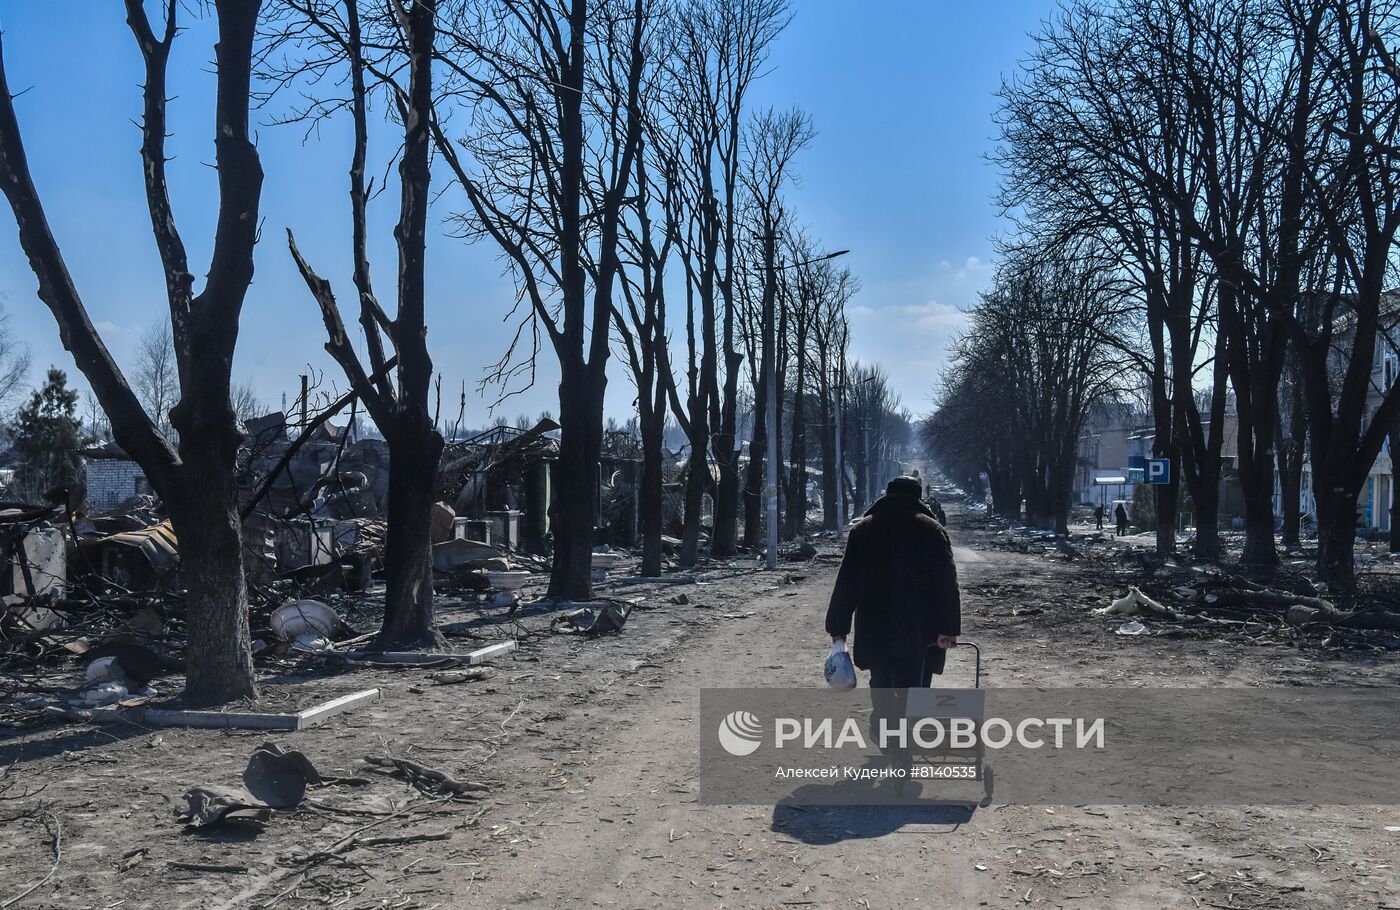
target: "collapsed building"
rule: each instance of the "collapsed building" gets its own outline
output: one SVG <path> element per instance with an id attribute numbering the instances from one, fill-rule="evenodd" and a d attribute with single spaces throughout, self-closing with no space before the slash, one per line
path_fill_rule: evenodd
<path id="1" fill-rule="evenodd" d="M 242 515 L 246 577 L 254 589 L 290 580 L 322 590 L 364 590 L 380 567 L 386 533 L 389 457 L 385 441 L 358 433 L 356 420 L 338 427 L 325 420 L 293 424 L 282 411 L 248 421 L 239 459 L 239 510 Z M 11 604 L 60 592 L 69 577 L 91 577 L 127 592 L 179 589 L 179 541 L 140 467 L 116 445 L 83 450 L 86 483 L 82 503 L 71 514 L 59 507 L 0 509 L 0 536 L 6 565 L 0 568 L 0 592 Z M 450 569 L 462 563 L 449 552 L 547 557 L 552 549 L 551 514 L 557 495 L 558 424 L 546 418 L 527 429 L 501 426 L 446 443 L 435 480 L 438 505 L 433 516 L 432 541 L 444 551 L 436 566 Z M 635 439 L 622 432 L 609 433 L 599 462 L 594 514 L 600 544 L 630 548 L 639 540 L 638 496 L 642 467 Z M 668 463 L 667 504 L 679 528 L 680 466 Z"/>

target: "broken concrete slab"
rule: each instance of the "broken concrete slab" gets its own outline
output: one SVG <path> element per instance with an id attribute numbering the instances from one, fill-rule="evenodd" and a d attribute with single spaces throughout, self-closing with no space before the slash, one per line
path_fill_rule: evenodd
<path id="1" fill-rule="evenodd" d="M 460 569 L 483 569 L 504 570 L 508 568 L 503 551 L 483 542 L 464 539 L 452 539 L 433 545 L 433 567 L 435 571 L 448 572 Z"/>
<path id="2" fill-rule="evenodd" d="M 514 640 L 509 640 L 463 654 L 455 654 L 435 652 L 347 652 L 345 656 L 352 660 L 360 660 L 376 663 L 414 665 L 420 664 L 433 665 L 450 662 L 466 665 L 476 665 L 509 652 L 516 650 L 518 642 Z"/>
<path id="3" fill-rule="evenodd" d="M 379 689 L 375 688 L 349 694 L 296 713 L 225 712 L 192 710 L 148 709 L 130 712 L 131 719 L 153 726 L 181 726 L 216 729 L 243 729 L 297 731 L 317 726 L 333 716 L 379 700 L 381 694 Z"/>

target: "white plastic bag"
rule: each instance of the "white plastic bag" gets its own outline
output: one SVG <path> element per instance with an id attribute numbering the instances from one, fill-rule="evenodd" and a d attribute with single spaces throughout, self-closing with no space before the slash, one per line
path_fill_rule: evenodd
<path id="1" fill-rule="evenodd" d="M 854 665 L 846 649 L 845 639 L 834 641 L 824 665 L 824 675 L 827 683 L 830 687 L 838 689 L 850 689 L 855 688 L 857 684 Z"/>

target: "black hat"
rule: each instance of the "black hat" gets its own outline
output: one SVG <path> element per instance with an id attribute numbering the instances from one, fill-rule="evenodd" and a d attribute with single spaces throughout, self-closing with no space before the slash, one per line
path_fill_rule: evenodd
<path id="1" fill-rule="evenodd" d="M 908 476 L 901 476 L 889 481 L 885 494 L 893 497 L 918 499 L 923 491 L 922 485 L 918 479 Z"/>

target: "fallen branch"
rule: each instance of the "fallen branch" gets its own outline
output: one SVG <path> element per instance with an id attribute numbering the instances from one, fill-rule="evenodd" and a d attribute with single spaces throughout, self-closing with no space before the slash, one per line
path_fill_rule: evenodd
<path id="1" fill-rule="evenodd" d="M 239 865 L 194 863 L 178 861 L 172 861 L 167 864 L 169 868 L 188 871 L 217 873 L 240 874 L 248 872 L 248 866 Z"/>
<path id="2" fill-rule="evenodd" d="M 1299 605 L 1325 612 L 1339 613 L 1331 602 L 1321 598 L 1270 590 L 1228 590 L 1207 595 L 1204 600 L 1206 607 L 1220 607 L 1241 606 L 1274 609 L 1286 609 Z"/>
<path id="3" fill-rule="evenodd" d="M 1203 609 L 1259 609 L 1284 611 L 1284 621 L 1291 625 L 1325 624 L 1348 628 L 1392 631 L 1400 629 L 1400 614 L 1383 610 L 1368 610 L 1348 611 L 1340 609 L 1327 599 L 1273 590 L 1229 590 L 1207 595 L 1204 599 Z"/>
<path id="4" fill-rule="evenodd" d="M 62 856 L 62 829 L 60 819 L 51 812 L 47 811 L 41 813 L 45 821 L 45 825 L 51 836 L 51 848 L 53 855 L 53 863 L 44 877 L 21 893 L 0 904 L 0 910 L 4 910 L 19 902 L 45 884 L 53 877 L 60 865 Z"/>
<path id="5" fill-rule="evenodd" d="M 466 669 L 457 671 L 436 672 L 428 675 L 437 685 L 450 685 L 483 680 L 493 675 L 493 669 L 488 667 L 471 667 Z"/>
<path id="6" fill-rule="evenodd" d="M 359 397 L 359 393 L 352 389 L 333 402 L 306 425 L 283 453 L 275 465 L 240 511 L 240 520 L 247 520 L 271 490 L 277 478 L 286 470 L 297 453 L 311 438 L 317 429 Z M 374 382 L 388 375 L 397 365 L 398 359 L 395 354 L 368 380 Z"/>
<path id="7" fill-rule="evenodd" d="M 362 847 L 394 846 L 426 841 L 438 841 L 447 840 L 451 834 L 451 829 L 445 829 L 441 831 L 406 835 L 368 838 L 356 840 L 353 846 Z"/>
<path id="8" fill-rule="evenodd" d="M 459 781 L 443 772 L 432 769 L 408 759 L 389 756 L 377 756 L 372 755 L 363 757 L 365 761 L 372 766 L 383 768 L 391 768 L 403 775 L 415 786 L 425 790 L 446 792 L 465 796 L 472 793 L 489 791 L 489 786 L 477 782 Z"/>

